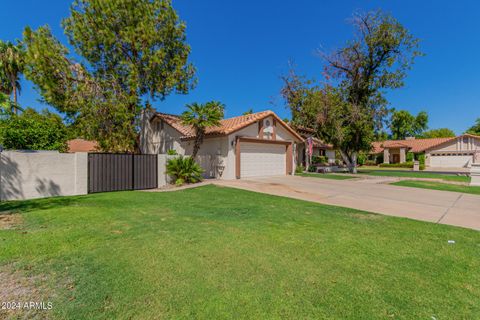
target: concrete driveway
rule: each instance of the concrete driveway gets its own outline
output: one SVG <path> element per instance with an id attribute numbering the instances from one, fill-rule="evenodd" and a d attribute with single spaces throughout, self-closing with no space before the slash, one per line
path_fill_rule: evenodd
<path id="1" fill-rule="evenodd" d="M 218 185 L 237 188 L 326 204 L 352 208 L 382 214 L 463 227 L 480 230 L 480 196 L 467 194 L 388 185 L 384 177 L 364 179 L 340 180 L 334 180 L 318 178 L 287 176 L 269 177 L 214 182 Z"/>

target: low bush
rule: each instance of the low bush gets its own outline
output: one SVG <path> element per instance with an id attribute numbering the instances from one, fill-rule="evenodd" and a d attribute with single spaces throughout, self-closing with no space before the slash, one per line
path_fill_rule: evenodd
<path id="1" fill-rule="evenodd" d="M 407 162 L 403 163 L 399 163 L 389 164 L 383 163 L 379 165 L 379 167 L 390 168 L 409 168 L 413 169 L 413 162 Z M 420 163 L 419 168 L 419 170 L 425 170 L 425 165 Z"/>
<path id="2" fill-rule="evenodd" d="M 406 157 L 406 162 L 413 162 L 415 158 L 415 154 L 412 152 L 407 152 Z"/>
<path id="3" fill-rule="evenodd" d="M 419 161 L 420 165 L 425 165 L 425 154 L 421 153 L 423 154 L 417 154 L 417 160 Z"/>
<path id="4" fill-rule="evenodd" d="M 177 155 L 177 151 L 173 149 L 169 149 L 167 152 L 167 155 Z"/>
<path id="5" fill-rule="evenodd" d="M 302 165 L 298 165 L 295 170 L 296 175 L 297 174 L 302 173 L 305 171 L 305 167 Z"/>
<path id="6" fill-rule="evenodd" d="M 317 168 L 314 166 L 309 166 L 308 168 L 308 172 L 316 172 Z"/>
<path id="7" fill-rule="evenodd" d="M 185 183 L 194 183 L 202 181 L 202 176 L 203 170 L 200 165 L 196 163 L 194 159 L 190 157 L 179 156 L 175 158 L 167 160 L 166 173 L 173 178 L 174 183 L 179 187 Z"/>
<path id="8" fill-rule="evenodd" d="M 328 163 L 328 158 L 325 156 L 312 156 L 312 164 L 324 164 Z"/>
<path id="9" fill-rule="evenodd" d="M 366 160 L 364 164 L 366 166 L 376 166 L 377 164 L 378 163 L 374 160 Z"/>
<path id="10" fill-rule="evenodd" d="M 382 167 L 386 167 L 399 168 L 413 168 L 413 162 L 407 162 L 403 163 L 383 163 L 378 166 Z"/>
<path id="11" fill-rule="evenodd" d="M 361 166 L 365 165 L 366 161 L 368 161 L 367 159 L 367 155 L 364 153 L 360 153 L 358 156 L 357 160 L 357 164 Z"/>

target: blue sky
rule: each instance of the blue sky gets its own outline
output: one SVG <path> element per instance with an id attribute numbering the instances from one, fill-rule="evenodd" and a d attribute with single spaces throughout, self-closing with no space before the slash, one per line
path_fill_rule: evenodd
<path id="1" fill-rule="evenodd" d="M 154 104 L 159 111 L 174 113 L 182 112 L 186 103 L 197 101 L 220 100 L 227 105 L 226 117 L 235 116 L 251 108 L 255 111 L 270 109 L 287 118 L 289 113 L 282 103 L 279 93 L 282 84 L 279 77 L 288 70 L 288 61 L 293 59 L 299 71 L 311 77 L 320 77 L 323 62 L 314 54 L 317 48 L 332 49 L 343 45 L 352 35 L 352 30 L 346 21 L 355 12 L 380 8 L 391 13 L 417 37 L 422 40 L 421 47 L 426 56 L 419 58 L 407 77 L 405 87 L 387 94 L 392 107 L 409 110 L 414 113 L 423 110 L 428 111 L 430 118 L 429 128 L 449 127 L 459 134 L 467 129 L 480 115 L 480 65 L 479 61 L 480 41 L 480 1 L 331 1 L 299 0 L 295 1 L 251 0 L 236 1 L 206 0 L 198 1 L 172 0 L 180 16 L 187 24 L 188 41 L 192 48 L 191 60 L 198 69 L 198 87 L 186 96 L 170 96 L 164 101 L 158 101 Z M 60 26 L 61 19 L 68 15 L 70 0 L 17 0 L 3 2 L 0 14 L 0 40 L 11 40 L 20 38 L 23 29 L 27 24 L 35 28 L 44 24 L 49 24 L 58 38 L 65 44 L 66 39 Z M 45 108 L 38 101 L 39 96 L 29 83 L 23 82 L 24 89 L 20 98 L 21 105 L 34 107 L 38 109 Z"/>

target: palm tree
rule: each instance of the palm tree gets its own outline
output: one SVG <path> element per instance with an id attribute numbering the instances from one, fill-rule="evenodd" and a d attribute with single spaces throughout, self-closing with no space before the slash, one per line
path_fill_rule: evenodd
<path id="1" fill-rule="evenodd" d="M 241 114 L 244 115 L 249 115 L 254 113 L 252 108 L 249 109 L 243 113 Z"/>
<path id="2" fill-rule="evenodd" d="M 193 103 L 186 106 L 187 110 L 182 114 L 181 118 L 184 125 L 188 125 L 192 127 L 195 131 L 195 139 L 193 149 L 192 157 L 195 158 L 199 150 L 204 138 L 205 134 L 207 128 L 220 125 L 220 121 L 224 115 L 224 105 L 217 101 L 212 101 L 204 104 Z"/>
<path id="3" fill-rule="evenodd" d="M 23 52 L 20 46 L 17 46 L 10 42 L 0 42 L 0 91 L 13 96 L 13 108 L 17 114 L 18 108 L 18 102 L 17 98 L 21 91 L 20 80 L 20 76 L 23 71 Z"/>

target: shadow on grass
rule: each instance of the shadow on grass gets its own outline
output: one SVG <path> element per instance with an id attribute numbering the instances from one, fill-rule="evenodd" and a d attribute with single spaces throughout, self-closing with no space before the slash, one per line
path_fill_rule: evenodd
<path id="1" fill-rule="evenodd" d="M 0 215 L 6 215 L 31 211 L 36 210 L 44 210 L 57 208 L 72 205 L 81 201 L 86 198 L 78 195 L 77 197 L 55 197 L 39 199 L 27 200 L 21 200 L 2 202 L 0 204 Z"/>

